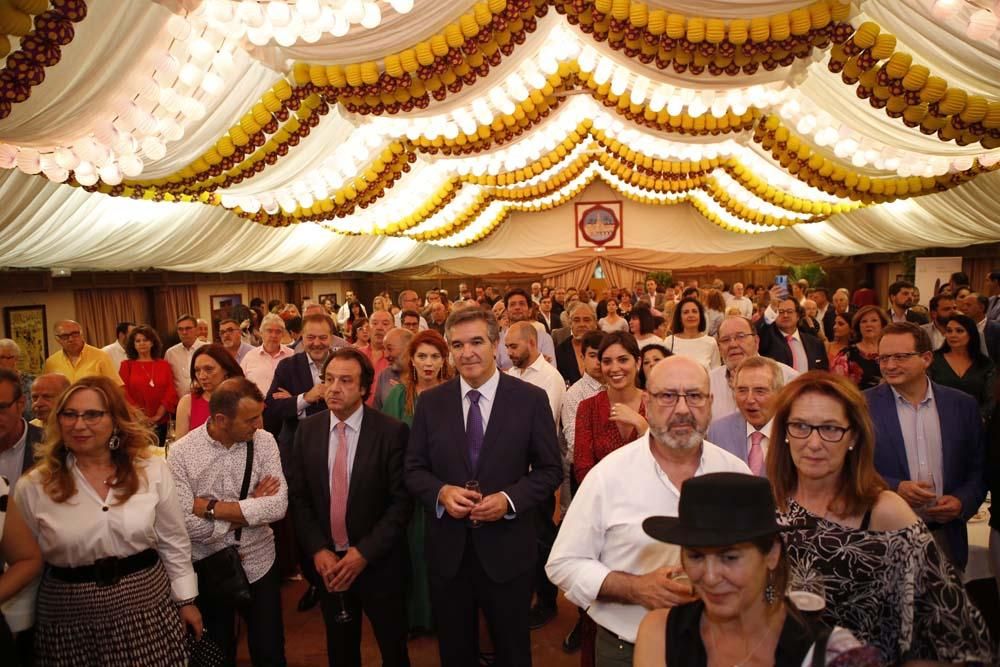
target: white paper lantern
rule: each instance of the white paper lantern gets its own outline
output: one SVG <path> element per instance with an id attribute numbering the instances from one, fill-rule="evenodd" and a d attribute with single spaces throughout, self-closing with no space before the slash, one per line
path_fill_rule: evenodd
<path id="1" fill-rule="evenodd" d="M 181 16 L 175 14 L 170 17 L 167 22 L 167 30 L 171 36 L 178 40 L 187 40 L 191 33 L 191 25 L 188 20 Z"/>
<path id="2" fill-rule="evenodd" d="M 79 157 L 68 147 L 58 147 L 54 153 L 54 159 L 57 165 L 67 170 L 72 170 L 76 168 L 80 161 Z M 2 150 L 5 146 L 0 146 L 0 157 L 2 157 Z"/>
<path id="3" fill-rule="evenodd" d="M 182 103 L 182 112 L 188 119 L 197 121 L 205 117 L 206 113 L 206 109 L 202 103 L 192 98 L 185 98 Z"/>
<path id="4" fill-rule="evenodd" d="M 374 2 L 365 3 L 364 12 L 359 24 L 368 29 L 374 29 L 380 25 L 382 17 L 380 7 Z"/>
<path id="5" fill-rule="evenodd" d="M 318 0 L 297 0 L 296 5 L 296 11 L 303 21 L 308 23 L 317 19 L 321 12 L 320 4 Z"/>
<path id="6" fill-rule="evenodd" d="M 143 140 L 141 145 L 143 153 L 146 157 L 154 161 L 162 159 L 166 154 L 166 146 L 160 139 L 154 136 L 149 136 L 144 139 Z"/>
<path id="7" fill-rule="evenodd" d="M 413 0 L 388 0 L 390 5 L 397 13 L 404 14 L 410 12 L 413 8 L 414 4 Z"/>
<path id="8" fill-rule="evenodd" d="M 224 85 L 223 79 L 218 75 L 210 72 L 205 75 L 201 83 L 201 87 L 208 95 L 217 95 L 222 89 Z"/>
<path id="9" fill-rule="evenodd" d="M 127 177 L 132 178 L 139 176 L 142 172 L 144 166 L 142 160 L 134 154 L 126 154 L 120 156 L 118 162 L 120 168 L 123 175 Z"/>
<path id="10" fill-rule="evenodd" d="M 936 0 L 932 8 L 932 15 L 939 20 L 946 20 L 955 14 L 962 5 L 962 0 Z"/>
<path id="11" fill-rule="evenodd" d="M 63 183 L 69 178 L 69 171 L 57 164 L 55 164 L 50 167 L 43 170 L 44 175 L 51 181 L 55 183 Z"/>
<path id="12" fill-rule="evenodd" d="M 204 70 L 196 64 L 189 62 L 182 66 L 178 75 L 180 81 L 189 86 L 194 87 L 198 86 L 204 76 Z"/>
<path id="13" fill-rule="evenodd" d="M 993 34 L 997 27 L 998 21 L 996 14 L 986 9 L 982 9 L 975 12 L 971 15 L 966 33 L 970 39 L 979 40 L 986 40 Z"/>
<path id="14" fill-rule="evenodd" d="M 248 40 L 255 45 L 259 46 L 263 46 L 268 44 L 272 36 L 272 29 L 270 24 L 263 24 L 262 26 L 253 28 L 248 28 L 247 33 Z"/>
<path id="15" fill-rule="evenodd" d="M 81 162 L 74 171 L 74 175 L 78 183 L 85 186 L 93 185 L 97 183 L 99 177 L 93 165 L 88 162 Z"/>
<path id="16" fill-rule="evenodd" d="M 189 48 L 192 61 L 200 65 L 204 65 L 211 61 L 216 52 L 216 48 L 205 39 L 200 37 L 191 41 Z"/>
<path id="17" fill-rule="evenodd" d="M 291 19 L 291 12 L 289 6 L 282 0 L 271 0 L 267 5 L 266 12 L 267 18 L 274 27 L 281 27 L 287 25 Z"/>
<path id="18" fill-rule="evenodd" d="M 117 185 L 121 183 L 123 179 L 122 173 L 117 163 L 111 162 L 99 168 L 98 173 L 101 180 L 108 185 Z"/>
<path id="19" fill-rule="evenodd" d="M 236 13 L 239 20 L 251 28 L 255 28 L 264 24 L 266 20 L 263 10 L 256 0 L 243 0 L 237 9 Z"/>
<path id="20" fill-rule="evenodd" d="M 293 29 L 287 26 L 282 27 L 275 27 L 274 32 L 274 39 L 278 44 L 287 48 L 295 44 L 298 38 L 298 33 Z"/>

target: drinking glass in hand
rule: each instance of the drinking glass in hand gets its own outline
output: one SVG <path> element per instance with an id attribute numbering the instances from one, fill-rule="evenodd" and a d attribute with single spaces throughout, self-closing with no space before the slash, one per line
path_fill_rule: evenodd
<path id="1" fill-rule="evenodd" d="M 476 502 L 477 506 L 482 498 L 479 482 L 475 480 L 465 482 L 465 489 L 468 490 L 473 491 L 480 496 Z M 480 527 L 483 523 L 481 521 L 469 518 L 468 522 L 471 527 L 476 528 Z"/>
<path id="2" fill-rule="evenodd" d="M 343 624 L 350 623 L 353 619 L 351 613 L 346 609 L 345 594 L 342 592 L 336 592 L 340 607 L 340 611 L 335 615 L 334 620 L 336 624 Z"/>
<path id="3" fill-rule="evenodd" d="M 825 586 L 821 576 L 811 572 L 810 575 L 792 582 L 788 596 L 790 600 L 812 626 L 822 625 L 821 615 L 825 608 Z"/>

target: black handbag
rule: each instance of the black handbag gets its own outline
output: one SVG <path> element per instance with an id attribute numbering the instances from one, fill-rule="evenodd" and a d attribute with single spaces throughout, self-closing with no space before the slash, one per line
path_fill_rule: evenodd
<path id="1" fill-rule="evenodd" d="M 220 646 L 209 638 L 206 630 L 201 639 L 197 641 L 189 631 L 186 637 L 186 649 L 189 661 L 188 663 L 189 667 L 225 667 L 227 663 L 226 657 Z"/>
<path id="2" fill-rule="evenodd" d="M 194 563 L 194 569 L 198 578 L 199 596 L 209 601 L 233 604 L 239 606 L 247 604 L 251 601 L 250 584 L 242 564 L 238 549 L 242 533 L 242 527 L 235 531 L 235 544 L 226 547 Z M 246 464 L 239 500 L 245 499 L 249 490 L 253 459 L 253 441 L 249 440 L 247 444 Z"/>

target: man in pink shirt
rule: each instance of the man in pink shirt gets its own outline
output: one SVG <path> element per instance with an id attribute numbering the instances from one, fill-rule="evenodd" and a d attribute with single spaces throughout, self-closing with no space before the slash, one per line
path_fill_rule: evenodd
<path id="1" fill-rule="evenodd" d="M 245 354 L 240 364 L 246 377 L 257 385 L 261 392 L 266 394 L 272 383 L 276 367 L 281 360 L 292 356 L 296 353 L 290 347 L 284 346 L 280 342 L 286 331 L 284 320 L 276 314 L 270 313 L 263 318 L 260 329 L 263 341 L 261 346 L 253 348 Z M 272 424 L 265 424 L 265 429 L 276 436 L 281 427 L 281 419 Z"/>

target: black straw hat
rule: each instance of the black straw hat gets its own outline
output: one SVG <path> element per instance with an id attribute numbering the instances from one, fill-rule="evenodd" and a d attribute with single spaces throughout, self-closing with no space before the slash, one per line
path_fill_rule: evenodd
<path id="1" fill-rule="evenodd" d="M 679 506 L 679 517 L 656 516 L 645 519 L 642 525 L 645 532 L 656 540 L 682 546 L 699 547 L 715 547 L 732 545 L 775 534 L 785 529 L 776 523 L 776 507 L 770 484 L 765 478 L 747 474 L 725 472 L 708 474 L 688 479 L 682 485 Z"/>

